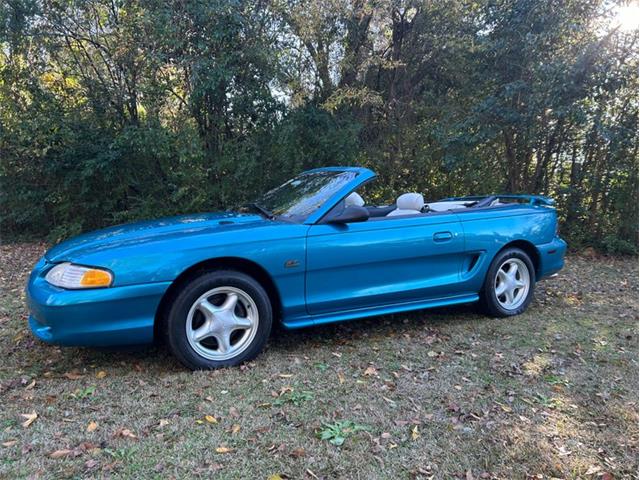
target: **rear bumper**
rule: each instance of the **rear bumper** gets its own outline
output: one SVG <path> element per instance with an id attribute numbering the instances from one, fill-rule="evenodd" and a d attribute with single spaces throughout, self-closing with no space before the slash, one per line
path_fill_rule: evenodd
<path id="1" fill-rule="evenodd" d="M 29 325 L 34 335 L 45 342 L 63 345 L 90 346 L 112 346 L 145 344 L 153 342 L 154 323 L 156 311 L 163 295 L 171 283 L 164 282 L 85 290 L 66 290 L 52 286 L 44 280 L 43 275 L 46 270 L 44 261 L 40 261 L 32 273 L 26 290 L 29 312 Z"/>
<path id="2" fill-rule="evenodd" d="M 567 243 L 559 237 L 555 237 L 552 242 L 542 245 L 538 245 L 537 248 L 539 253 L 540 263 L 538 270 L 538 280 L 551 276 L 563 268 L 564 264 L 564 259 L 567 248 Z"/>

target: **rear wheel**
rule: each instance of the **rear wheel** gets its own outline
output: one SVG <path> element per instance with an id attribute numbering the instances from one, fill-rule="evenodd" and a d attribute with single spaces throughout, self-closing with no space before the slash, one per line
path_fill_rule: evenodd
<path id="1" fill-rule="evenodd" d="M 168 312 L 166 323 L 167 342 L 172 353 L 187 367 L 193 369 L 211 369 L 228 366 L 234 366 L 254 358 L 264 347 L 269 336 L 272 323 L 272 310 L 268 296 L 263 288 L 255 279 L 241 272 L 220 270 L 204 273 L 187 283 L 177 295 Z"/>
<path id="2" fill-rule="evenodd" d="M 532 261 L 524 251 L 517 248 L 512 248 L 500 252 L 493 260 L 487 274 L 481 294 L 481 303 L 487 314 L 497 317 L 504 317 L 516 315 L 523 313 L 532 301 L 535 284 L 535 272 Z"/>

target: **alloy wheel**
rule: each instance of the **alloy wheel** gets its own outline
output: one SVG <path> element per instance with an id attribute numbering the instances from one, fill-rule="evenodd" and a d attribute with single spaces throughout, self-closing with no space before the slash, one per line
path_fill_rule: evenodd
<path id="1" fill-rule="evenodd" d="M 520 307 L 526 300 L 531 284 L 531 275 L 525 262 L 518 258 L 510 258 L 503 262 L 496 274 L 494 282 L 494 292 L 497 300 L 501 307 L 507 310 L 514 310 Z"/>
<path id="2" fill-rule="evenodd" d="M 218 361 L 226 360 L 238 356 L 249 347 L 258 330 L 259 316 L 257 307 L 253 299 L 244 291 L 238 288 L 229 286 L 223 286 L 209 290 L 198 298 L 193 304 L 188 313 L 185 325 L 188 343 L 201 356 L 208 359 Z"/>

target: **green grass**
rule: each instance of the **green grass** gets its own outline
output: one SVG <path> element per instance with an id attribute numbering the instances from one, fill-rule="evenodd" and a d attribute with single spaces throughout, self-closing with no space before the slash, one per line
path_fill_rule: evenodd
<path id="1" fill-rule="evenodd" d="M 490 319 L 466 307 L 383 317 L 300 331 L 275 333 L 266 352 L 245 367 L 209 372 L 186 372 L 164 349 L 96 350 L 49 346 L 32 339 L 26 324 L 23 287 L 32 264 L 43 251 L 43 245 L 0 245 L 0 478 L 132 478 L 265 478 L 276 474 L 291 478 L 475 478 L 600 478 L 606 472 L 617 478 L 636 478 L 638 465 L 638 279 L 637 258 L 588 260 L 571 256 L 559 277 L 539 283 L 534 304 L 524 315 L 509 319 Z M 37 412 L 38 418 L 26 429 L 22 415 Z M 62 450 L 70 452 L 56 459 L 49 454 Z M 92 421 L 98 425 L 92 432 L 86 429 Z"/>

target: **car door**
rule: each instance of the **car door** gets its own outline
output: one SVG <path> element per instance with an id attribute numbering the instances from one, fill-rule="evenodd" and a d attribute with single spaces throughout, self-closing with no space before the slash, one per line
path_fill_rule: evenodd
<path id="1" fill-rule="evenodd" d="M 458 218 L 455 214 L 446 212 L 394 217 L 371 218 L 364 222 L 344 224 L 315 224 L 308 229 L 307 240 L 306 302 L 308 314 L 314 315 L 447 297 L 455 294 L 460 277 L 464 248 L 464 235 Z"/>

